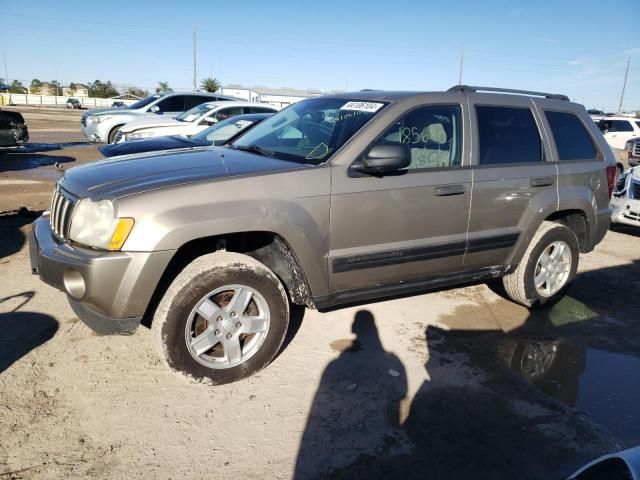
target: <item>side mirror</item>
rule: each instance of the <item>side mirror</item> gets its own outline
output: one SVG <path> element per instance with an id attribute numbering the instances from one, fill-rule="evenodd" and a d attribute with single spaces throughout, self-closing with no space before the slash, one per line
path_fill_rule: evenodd
<path id="1" fill-rule="evenodd" d="M 154 113 L 158 113 L 159 111 L 160 110 L 158 105 L 154 105 L 149 108 L 150 113 L 151 112 Z"/>
<path id="2" fill-rule="evenodd" d="M 394 145 L 375 145 L 363 156 L 362 161 L 352 165 L 353 169 L 359 172 L 374 175 L 397 171 L 407 168 L 411 162 L 411 154 L 409 148 L 404 145 Z"/>
<path id="3" fill-rule="evenodd" d="M 219 122 L 218 121 L 216 118 L 212 117 L 207 117 L 202 120 L 203 125 L 204 124 L 209 125 L 213 125 Z"/>

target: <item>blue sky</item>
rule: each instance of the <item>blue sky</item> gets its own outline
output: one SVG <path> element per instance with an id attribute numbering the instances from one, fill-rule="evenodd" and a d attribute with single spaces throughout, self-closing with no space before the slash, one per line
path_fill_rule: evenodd
<path id="1" fill-rule="evenodd" d="M 167 81 L 175 89 L 189 89 L 192 83 L 192 27 L 196 22 L 198 42 L 198 78 L 213 75 L 224 83 L 281 87 L 358 90 L 364 88 L 421 90 L 441 90 L 458 83 L 460 52 L 464 47 L 465 59 L 462 83 L 561 92 L 589 107 L 617 110 L 627 57 L 631 55 L 631 68 L 623 108 L 640 110 L 640 38 L 637 28 L 640 17 L 640 1 L 557 1 L 517 2 L 485 1 L 321 1 L 221 2 L 215 0 L 171 2 L 129 1 L 90 2 L 84 1 L 40 2 L 0 0 L 0 55 L 5 49 L 9 79 L 17 78 L 28 84 L 34 76 L 46 82 L 56 77 L 64 83 L 109 80 L 118 85 L 131 85 L 153 89 L 159 81 Z M 4 65 L 0 61 L 0 77 L 4 77 Z"/>

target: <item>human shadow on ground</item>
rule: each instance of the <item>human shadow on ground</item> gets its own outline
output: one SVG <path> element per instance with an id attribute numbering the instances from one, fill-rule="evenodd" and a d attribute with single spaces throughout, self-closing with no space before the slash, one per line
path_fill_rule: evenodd
<path id="1" fill-rule="evenodd" d="M 640 354 L 640 302 L 634 301 L 640 262 L 579 274 L 565 298 L 552 307 L 530 312 L 501 300 L 495 308 L 466 305 L 450 317 L 523 314 L 524 322 L 506 333 L 500 329 L 480 330 L 467 322 L 468 327 L 448 330 L 429 325 L 424 332 L 427 347 L 426 378 L 412 401 L 406 421 L 399 427 L 381 421 L 365 429 L 363 419 L 381 417 L 389 404 L 386 392 L 355 389 L 351 392 L 341 389 L 340 378 L 357 385 L 371 380 L 371 366 L 357 350 L 334 361 L 323 374 L 302 439 L 295 474 L 295 479 L 389 479 L 564 478 L 590 460 L 626 447 L 624 435 L 635 439 L 638 415 L 634 410 L 640 391 L 640 381 L 634 374 Z M 596 399 L 590 404 L 595 410 L 583 412 L 584 397 L 590 395 Z M 603 392 L 597 375 L 614 377 Z M 620 368 L 627 373 L 615 376 Z M 611 295 L 616 290 L 616 301 Z"/>
<path id="2" fill-rule="evenodd" d="M 21 307 L 28 303 L 35 294 L 32 290 L 0 299 L 0 304 L 15 300 L 19 304 L 6 313 L 0 313 L 0 373 L 6 370 L 15 362 L 31 351 L 45 343 L 53 337 L 59 328 L 58 322 L 52 316 L 40 313 L 17 311 Z"/>
<path id="3" fill-rule="evenodd" d="M 0 211 L 0 260 L 18 252 L 22 249 L 26 242 L 26 237 L 21 228 L 31 223 L 42 214 L 42 211 L 36 211 L 25 208 L 18 209 L 20 210 Z"/>
<path id="4" fill-rule="evenodd" d="M 403 365 L 396 356 L 383 350 L 373 316 L 368 310 L 361 310 L 356 313 L 351 329 L 357 338 L 342 345 L 342 354 L 328 365 L 323 374 L 311 408 L 295 466 L 295 479 L 313 478 L 329 466 L 346 462 L 366 445 L 372 448 L 378 445 L 389 445 L 397 442 L 396 436 L 400 418 L 400 402 L 406 396 L 407 382 Z"/>

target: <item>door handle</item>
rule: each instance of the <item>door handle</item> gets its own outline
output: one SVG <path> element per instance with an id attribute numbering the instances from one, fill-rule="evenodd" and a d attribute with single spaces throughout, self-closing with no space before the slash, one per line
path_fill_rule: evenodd
<path id="1" fill-rule="evenodd" d="M 466 191 L 465 185 L 457 184 L 452 185 L 445 185 L 437 187 L 436 186 L 435 193 L 436 196 L 447 196 L 464 194 Z"/>
<path id="2" fill-rule="evenodd" d="M 535 178 L 532 178 L 530 182 L 531 186 L 534 187 L 540 187 L 553 185 L 554 181 L 555 180 L 551 177 L 539 177 Z"/>

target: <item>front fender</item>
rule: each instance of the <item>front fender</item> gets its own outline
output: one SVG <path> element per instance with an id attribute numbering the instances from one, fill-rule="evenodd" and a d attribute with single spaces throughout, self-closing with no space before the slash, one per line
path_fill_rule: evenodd
<path id="1" fill-rule="evenodd" d="M 256 177 L 245 177 L 188 185 L 153 191 L 118 200 L 118 216 L 135 218 L 135 225 L 122 250 L 129 251 L 146 251 L 177 250 L 188 242 L 202 238 L 247 232 L 271 232 L 279 235 L 290 245 L 299 261 L 314 295 L 326 293 L 328 288 L 327 267 L 330 198 L 329 194 L 328 169 L 315 169 Z"/>

